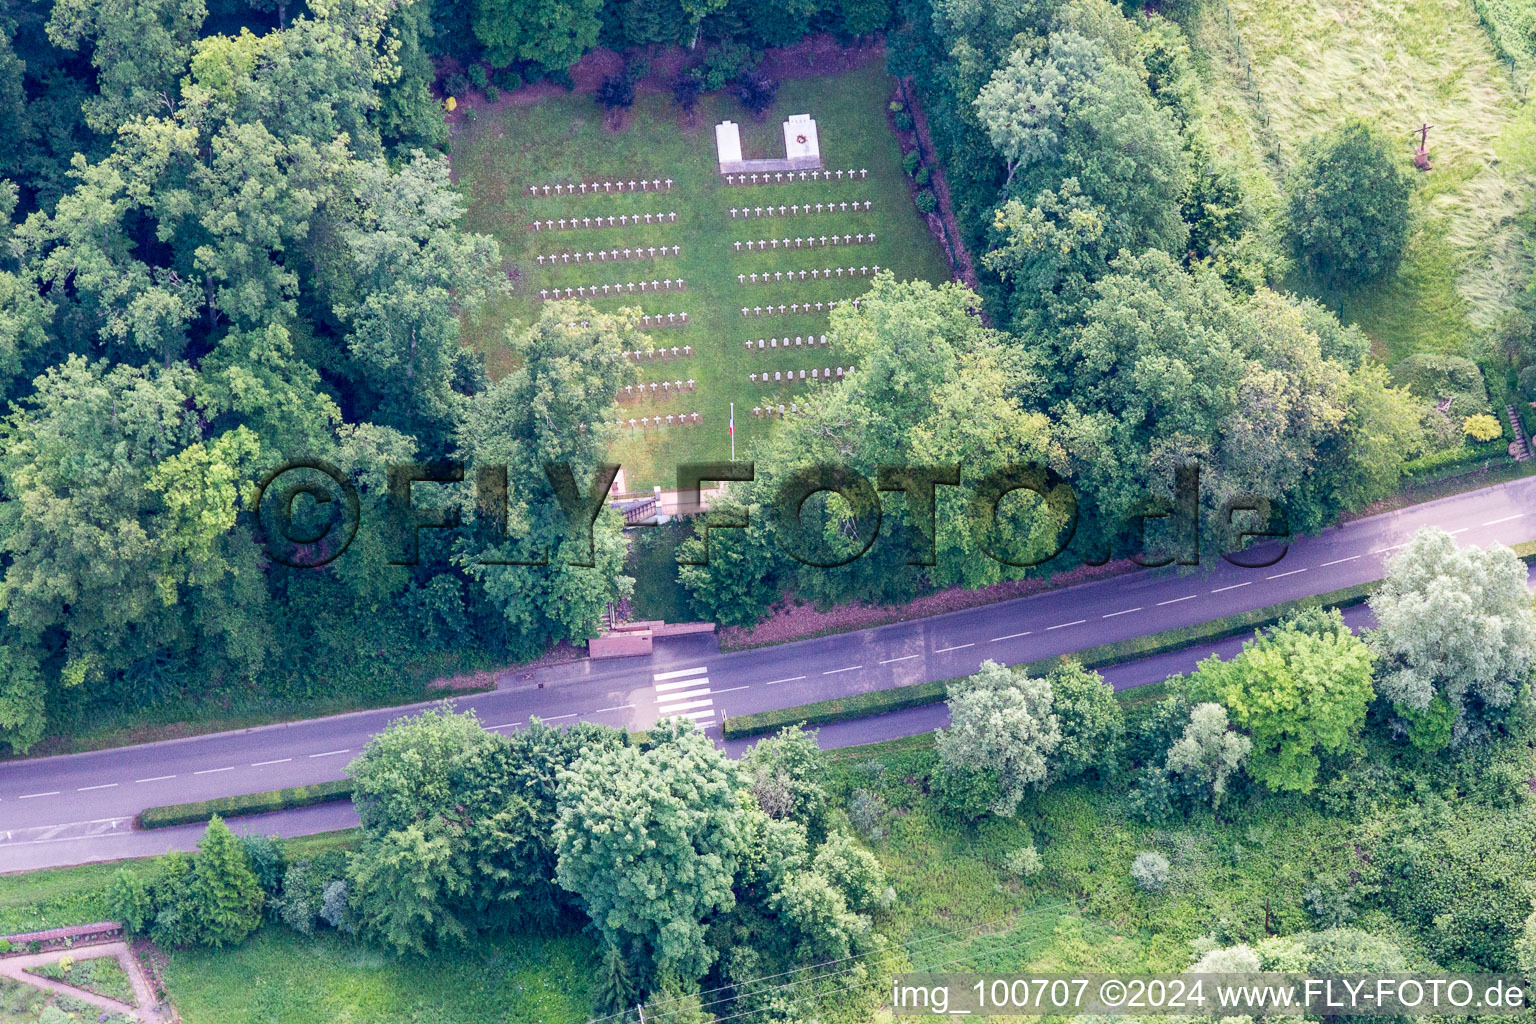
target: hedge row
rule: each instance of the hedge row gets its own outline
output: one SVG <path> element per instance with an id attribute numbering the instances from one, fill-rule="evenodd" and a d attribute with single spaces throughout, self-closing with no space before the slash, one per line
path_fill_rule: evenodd
<path id="1" fill-rule="evenodd" d="M 151 829 L 206 822 L 214 816 L 225 818 L 290 809 L 350 799 L 353 791 L 352 779 L 340 779 L 316 784 L 165 806 L 147 808 L 136 817 L 138 828 Z"/>
<path id="2" fill-rule="evenodd" d="M 1485 461 L 1493 462 L 1507 456 L 1508 440 L 1502 437 L 1489 442 L 1464 444 L 1455 448 L 1446 449 L 1403 463 L 1403 475 L 1410 480 L 1420 480 L 1428 476 L 1452 469 L 1468 468 Z"/>
<path id="3" fill-rule="evenodd" d="M 1055 656 L 1013 666 L 1015 671 L 1036 675 L 1044 674 L 1068 658 L 1079 661 L 1085 668 L 1099 669 L 1241 634 L 1266 626 L 1308 606 L 1345 607 L 1365 601 L 1377 585 L 1373 582 L 1283 603 L 1202 623 L 1087 648 L 1065 656 Z M 726 739 L 752 737 L 797 724 L 811 726 L 872 716 L 945 701 L 949 679 L 889 688 L 796 706 L 728 717 L 721 728 Z"/>

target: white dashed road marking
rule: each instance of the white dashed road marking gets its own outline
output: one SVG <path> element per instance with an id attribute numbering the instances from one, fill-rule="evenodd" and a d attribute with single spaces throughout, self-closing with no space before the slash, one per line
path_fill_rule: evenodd
<path id="1" fill-rule="evenodd" d="M 766 682 L 764 685 L 775 685 L 790 682 L 803 680 L 808 677 L 801 675 L 800 676 L 788 677 L 774 680 Z"/>
<path id="2" fill-rule="evenodd" d="M 1235 584 L 1212 590 L 1210 593 L 1215 594 L 1221 593 L 1250 585 L 1253 581 L 1252 580 L 1241 583 Z"/>
<path id="3" fill-rule="evenodd" d="M 832 670 L 823 671 L 822 675 L 831 675 L 860 669 L 864 667 L 863 665 L 855 665 Z"/>
<path id="4" fill-rule="evenodd" d="M 283 758 L 260 762 L 252 763 L 253 767 L 265 766 L 282 763 L 286 763 L 292 761 L 293 757 L 289 757 Z"/>
<path id="5" fill-rule="evenodd" d="M 1186 596 L 1156 603 L 1158 607 L 1174 604 L 1193 599 L 1194 599 L 1200 595 L 1192 594 Z"/>
<path id="6" fill-rule="evenodd" d="M 1526 513 L 1517 513 L 1511 515 L 1485 522 L 1480 525 L 1487 526 L 1496 525 L 1523 517 Z"/>
<path id="7" fill-rule="evenodd" d="M 1047 627 L 1047 631 L 1083 624 L 1087 621 L 1085 620 L 1076 620 L 1072 622 L 1063 623 Z"/>
<path id="8" fill-rule="evenodd" d="M 920 654 L 911 654 L 880 661 L 879 664 L 883 665 L 912 659 L 920 657 Z"/>
<path id="9" fill-rule="evenodd" d="M 1102 617 L 1106 619 L 1136 612 L 1143 611 L 1142 607 L 1137 607 L 1103 615 Z"/>
<path id="10" fill-rule="evenodd" d="M 1272 580 L 1291 576 L 1308 571 L 1306 568 L 1301 568 L 1273 575 L 1266 577 L 1266 580 Z"/>
<path id="11" fill-rule="evenodd" d="M 1321 567 L 1326 567 L 1344 563 L 1358 559 L 1362 557 L 1361 555 L 1355 555 L 1323 563 Z"/>
<path id="12" fill-rule="evenodd" d="M 1030 635 L 1032 631 L 1025 631 L 1018 633 L 1010 634 L 993 638 L 988 642 L 998 642 Z"/>
<path id="13" fill-rule="evenodd" d="M 966 643 L 935 650 L 933 653 L 937 654 L 950 652 L 967 648 L 974 647 L 975 643 Z"/>

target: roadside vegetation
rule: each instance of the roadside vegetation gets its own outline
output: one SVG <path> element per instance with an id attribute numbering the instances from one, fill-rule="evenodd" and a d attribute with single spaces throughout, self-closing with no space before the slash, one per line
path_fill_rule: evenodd
<path id="1" fill-rule="evenodd" d="M 1536 615 L 1525 587 L 1526 567 L 1509 549 L 1457 549 L 1448 534 L 1427 529 L 1391 560 L 1389 577 L 1370 599 L 1381 628 L 1356 637 L 1333 611 L 1310 607 L 1259 633 L 1238 654 L 1152 689 L 1116 696 L 1096 673 L 1070 660 L 1034 675 L 992 665 L 949 685 L 952 726 L 935 734 L 826 754 L 803 729 L 786 727 L 732 762 L 685 724 L 638 735 L 586 724 L 563 731 L 539 724 L 504 737 L 447 708 L 395 723 L 349 767 L 364 824 L 358 833 L 298 841 L 235 837 L 215 818 L 195 855 L 18 876 L 0 889 L 10 923 L 112 916 L 173 952 L 165 979 L 188 1024 L 346 1017 L 402 1022 L 435 999 L 463 1020 L 624 1018 L 636 1005 L 658 1017 L 868 1020 L 893 970 L 1182 970 L 1203 957 L 1257 957 L 1256 964 L 1327 962 L 1361 969 L 1532 970 L 1536 925 L 1532 729 L 1536 727 Z M 269 980 L 257 1001 L 234 999 L 228 985 L 245 971 Z"/>

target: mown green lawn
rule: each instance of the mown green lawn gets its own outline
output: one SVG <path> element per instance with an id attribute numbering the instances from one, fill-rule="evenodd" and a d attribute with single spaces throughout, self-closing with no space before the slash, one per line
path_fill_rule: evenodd
<path id="1" fill-rule="evenodd" d="M 744 340 L 826 333 L 828 314 L 742 318 L 740 307 L 853 298 L 868 287 L 865 277 L 764 285 L 738 284 L 738 274 L 878 265 L 905 279 L 945 280 L 949 275 L 941 250 L 911 203 L 898 144 L 885 115 L 894 85 L 878 60 L 843 74 L 783 81 L 775 106 L 757 122 L 731 96 L 706 95 L 689 123 L 666 94 L 642 94 L 615 132 L 589 95 L 560 95 L 529 105 L 480 109 L 454 129 L 452 164 L 468 203 L 467 227 L 496 236 L 514 283 L 513 293 L 494 302 L 468 330 L 469 342 L 484 354 L 493 376 L 512 367 L 505 332 L 534 320 L 540 308 L 539 290 L 682 277 L 687 289 L 592 299 L 601 311 L 634 306 L 648 313 L 688 312 L 688 327 L 664 327 L 651 333 L 655 346 L 693 346 L 694 357 L 639 363 L 640 381 L 696 380 L 695 390 L 669 399 L 624 403 L 623 418 L 700 412 L 702 425 L 621 432 L 613 453 L 631 490 L 674 485 L 677 463 L 729 458 L 729 403 L 736 402 L 737 454 L 742 459 L 773 424 L 750 410 L 771 400 L 788 404 L 813 386 L 809 381 L 775 389 L 750 383 L 749 372 L 821 369 L 848 363 L 837 346 L 746 353 Z M 783 156 L 782 121 L 799 112 L 815 117 L 827 169 L 867 168 L 869 177 L 743 188 L 727 186 L 717 170 L 713 125 L 726 118 L 740 124 L 747 158 Z M 531 198 L 529 184 L 640 178 L 675 180 L 672 191 Z M 531 219 L 674 212 L 677 222 L 595 230 L 528 231 Z M 535 257 L 576 250 L 680 245 L 678 258 L 540 266 Z M 832 234 L 874 233 L 875 244 L 748 252 L 735 241 Z M 731 207 L 871 201 L 869 212 L 732 219 Z"/>

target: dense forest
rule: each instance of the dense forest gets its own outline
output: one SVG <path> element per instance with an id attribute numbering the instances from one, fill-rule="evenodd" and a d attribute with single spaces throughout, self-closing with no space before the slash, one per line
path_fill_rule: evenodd
<path id="1" fill-rule="evenodd" d="M 885 32 L 891 71 L 917 81 L 965 238 L 983 266 L 981 293 L 880 278 L 859 310 L 839 310 L 833 324 L 862 369 L 756 452 L 758 483 L 732 491 L 731 503 L 760 513 L 770 490 L 811 460 L 844 462 L 874 480 L 879 465 L 968 463 L 967 474 L 1031 462 L 1073 486 L 1084 512 L 1069 557 L 1091 563 L 1127 551 L 1148 498 L 1168 500 L 1180 466 L 1199 464 L 1205 515 L 1257 494 L 1259 524 L 1277 501 L 1291 530 L 1310 530 L 1397 487 L 1407 459 L 1468 447 L 1461 421 L 1426 415 L 1440 381 L 1466 379 L 1469 415 L 1489 407 L 1476 364 L 1441 356 L 1400 380 L 1370 358 L 1368 339 L 1316 302 L 1273 289 L 1294 263 L 1320 276 L 1389 272 L 1402 245 L 1407 174 L 1366 125 L 1343 125 L 1308 151 L 1288 211 L 1262 211 L 1210 142 L 1179 21 L 1097 0 L 746 3 L 741 0 L 337 1 L 131 0 L 115 4 L 5 2 L 0 7 L 0 107 L 11 136 L 0 163 L 0 673 L 0 739 L 22 752 L 82 708 L 156 705 L 207 692 L 375 696 L 390 678 L 534 657 L 557 641 L 590 637 L 609 602 L 629 594 L 622 526 L 611 512 L 598 517 L 590 550 L 572 550 L 543 463 L 568 462 L 583 487 L 608 451 L 612 394 L 626 382 L 622 351 L 643 346 L 634 319 L 552 302 L 539 322 L 508 333 L 516 370 L 494 381 L 459 338 L 463 323 L 509 283 L 495 241 L 462 228 L 463 199 L 450 182 L 445 98 L 545 81 L 572 84 L 567 66 L 595 45 L 637 55 L 678 44 L 688 56 L 674 95 L 751 84 L 764 49 L 825 31 L 849 42 Z M 938 586 L 978 586 L 1021 574 L 1060 544 L 1068 519 L 1060 501 L 1014 495 L 989 520 L 947 514 L 927 539 L 895 497 L 888 544 L 845 568 L 812 570 L 786 558 L 764 515 L 714 538 L 711 565 L 685 570 L 698 613 L 728 623 L 754 620 L 786 590 L 820 600 L 901 600 Z M 478 507 L 467 489 L 419 483 L 415 501 L 473 529 L 422 532 L 418 558 L 400 536 L 374 528 L 324 569 L 292 569 L 269 558 L 253 485 L 285 462 L 319 459 L 350 479 L 368 523 L 386 521 L 386 465 L 458 459 L 467 481 L 508 466 L 506 507 Z M 858 548 L 858 511 L 822 496 L 827 550 Z M 1529 321 L 1517 312 L 1497 334 L 1512 375 L 1533 357 Z M 941 510 L 963 499 L 940 487 Z"/>

